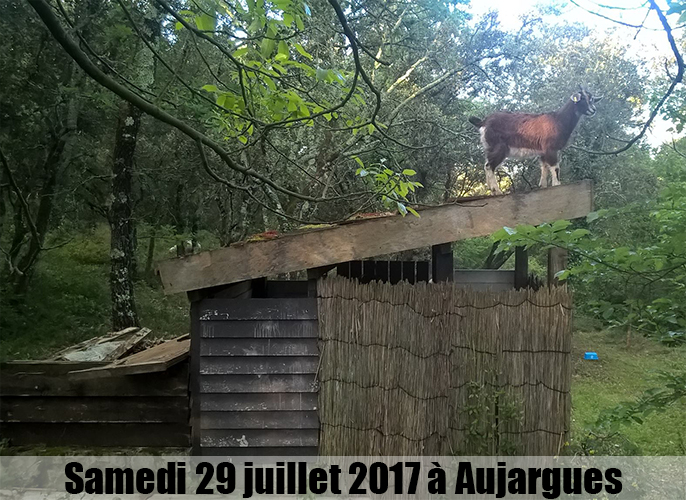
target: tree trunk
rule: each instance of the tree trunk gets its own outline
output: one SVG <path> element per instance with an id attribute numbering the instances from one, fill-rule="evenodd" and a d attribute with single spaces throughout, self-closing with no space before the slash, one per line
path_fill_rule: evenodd
<path id="1" fill-rule="evenodd" d="M 38 240 L 31 238 L 27 252 L 18 264 L 18 268 L 21 272 L 17 277 L 15 284 L 15 291 L 17 295 L 22 295 L 26 292 L 35 264 L 42 249 L 47 233 L 54 204 L 58 173 L 68 134 L 64 133 L 56 138 L 57 142 L 46 160 L 45 167 L 45 180 L 40 191 L 39 204 L 34 220 L 38 236 Z"/>
<path id="2" fill-rule="evenodd" d="M 109 220 L 111 231 L 111 267 L 110 280 L 112 300 L 112 316 L 113 330 L 118 331 L 128 327 L 139 326 L 134 293 L 134 283 L 135 223 L 133 217 L 132 182 L 133 162 L 141 116 L 140 110 L 128 103 L 120 103 L 114 150 L 112 180 L 112 202 L 109 213 Z"/>
<path id="3" fill-rule="evenodd" d="M 151 235 L 149 241 L 147 253 L 147 257 L 145 269 L 145 274 L 146 278 L 150 278 L 153 274 L 153 266 L 155 250 L 156 236 L 156 230 L 153 226 Z"/>

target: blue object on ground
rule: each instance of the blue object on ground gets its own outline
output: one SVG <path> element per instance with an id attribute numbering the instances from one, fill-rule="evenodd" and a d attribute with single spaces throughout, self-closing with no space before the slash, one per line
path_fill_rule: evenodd
<path id="1" fill-rule="evenodd" d="M 599 359 L 597 353 L 595 352 L 585 352 L 584 357 L 584 359 L 589 360 L 597 360 Z"/>

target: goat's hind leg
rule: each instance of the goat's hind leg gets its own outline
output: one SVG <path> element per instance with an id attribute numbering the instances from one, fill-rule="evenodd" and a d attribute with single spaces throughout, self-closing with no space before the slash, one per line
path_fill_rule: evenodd
<path id="1" fill-rule="evenodd" d="M 559 179 L 559 156 L 557 152 L 549 151 L 540 156 L 541 178 L 539 185 L 540 188 L 546 188 L 548 183 L 547 181 L 548 173 L 550 173 L 552 184 L 552 186 L 557 186 L 560 184 Z"/>
<path id="2" fill-rule="evenodd" d="M 539 188 L 547 188 L 548 186 L 548 177 L 549 167 L 541 158 L 540 163 L 540 169 L 541 171 L 539 184 Z"/>
<path id="3" fill-rule="evenodd" d="M 497 168 L 505 159 L 510 151 L 504 144 L 488 152 L 487 153 L 487 160 L 484 169 L 486 173 L 486 178 L 487 184 L 492 193 L 500 195 L 503 194 L 499 186 L 495 172 Z"/>

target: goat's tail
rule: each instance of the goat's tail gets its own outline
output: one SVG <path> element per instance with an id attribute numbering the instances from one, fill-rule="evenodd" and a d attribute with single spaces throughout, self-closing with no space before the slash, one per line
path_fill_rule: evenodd
<path id="1" fill-rule="evenodd" d="M 479 128 L 483 126 L 483 121 L 480 119 L 476 117 L 473 116 L 468 118 L 468 121 L 474 125 L 475 127 Z"/>

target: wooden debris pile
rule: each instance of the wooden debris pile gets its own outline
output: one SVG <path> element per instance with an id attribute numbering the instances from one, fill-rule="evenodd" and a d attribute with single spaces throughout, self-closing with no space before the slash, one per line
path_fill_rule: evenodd
<path id="1" fill-rule="evenodd" d="M 149 338 L 151 331 L 146 328 L 131 327 L 118 332 L 114 332 L 82 342 L 59 352 L 48 361 L 83 362 L 97 363 L 97 366 L 68 372 L 69 377 L 78 379 L 107 377 L 157 372 L 164 371 L 187 358 L 190 350 L 190 338 L 189 334 L 167 341 Z"/>

